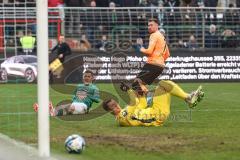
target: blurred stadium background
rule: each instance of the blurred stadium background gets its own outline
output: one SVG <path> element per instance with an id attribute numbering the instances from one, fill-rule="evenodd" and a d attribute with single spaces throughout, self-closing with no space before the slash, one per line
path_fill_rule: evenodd
<path id="1" fill-rule="evenodd" d="M 179 0 L 173 1 L 145 1 L 138 5 L 137 4 L 133 7 L 129 8 L 122 8 L 118 7 L 121 3 L 113 4 L 111 8 L 89 7 L 90 3 L 86 3 L 87 7 L 78 8 L 77 6 L 72 6 L 49 8 L 49 40 L 50 48 L 56 44 L 58 35 L 63 34 L 66 36 L 68 42 L 74 50 L 79 51 L 104 49 L 103 45 L 107 45 L 108 43 L 115 44 L 115 48 L 124 43 L 129 50 L 136 41 L 137 38 L 143 38 L 145 43 L 148 43 L 147 28 L 147 20 L 152 17 L 158 18 L 160 22 L 160 28 L 164 29 L 168 42 L 172 49 L 185 48 L 207 49 L 210 48 L 239 48 L 239 28 L 240 22 L 239 17 L 240 13 L 238 8 L 236 8 L 236 3 L 228 1 L 227 8 L 213 8 L 217 6 L 204 7 L 198 1 L 187 4 L 183 0 L 180 5 Z M 27 30 L 31 30 L 34 36 L 36 33 L 36 17 L 35 9 L 29 7 L 34 7 L 34 2 L 14 1 L 4 2 L 1 3 L 0 38 L 0 49 L 3 53 L 0 58 L 5 58 L 12 53 L 16 55 L 21 52 L 21 45 L 19 41 L 20 37 L 26 34 Z M 87 40 L 88 44 L 82 44 L 82 38 Z M 215 29 L 210 30 L 210 26 Z M 219 5 L 222 6 L 220 2 L 219 0 Z"/>
<path id="2" fill-rule="evenodd" d="M 159 79 L 170 79 L 180 82 L 189 82 L 181 84 L 189 92 L 201 82 L 206 92 L 206 98 L 197 110 L 189 110 L 184 108 L 185 104 L 173 98 L 172 116 L 163 128 L 120 128 L 115 125 L 111 116 L 101 112 L 91 117 L 86 117 L 76 122 L 63 121 L 55 118 L 51 118 L 51 149 L 53 153 L 68 158 L 79 159 L 182 159 L 238 159 L 240 146 L 238 120 L 240 100 L 238 91 L 240 76 L 240 4 L 239 0 L 191 0 L 134 0 L 130 1 L 120 0 L 96 0 L 96 8 L 91 0 L 78 0 L 74 6 L 70 0 L 60 1 L 54 5 L 49 1 L 49 49 L 56 45 L 58 36 L 62 34 L 66 36 L 66 41 L 73 51 L 68 64 L 76 66 L 82 63 L 82 66 L 72 79 L 66 82 L 62 79 L 51 85 L 50 98 L 56 106 L 62 100 L 71 99 L 72 87 L 68 88 L 68 83 L 75 85 L 81 81 L 81 73 L 83 69 L 90 68 L 99 74 L 96 82 L 100 90 L 118 97 L 122 105 L 126 104 L 124 94 L 118 90 L 118 85 L 110 82 L 117 79 L 126 79 L 127 75 L 136 75 L 136 70 L 131 73 L 116 71 L 114 76 L 109 74 L 108 68 L 103 66 L 107 63 L 115 64 L 117 60 L 113 62 L 103 61 L 101 57 L 109 58 L 113 57 L 123 58 L 123 62 L 127 61 L 127 56 L 133 56 L 142 57 L 134 52 L 134 46 L 137 38 L 142 38 L 146 46 L 148 42 L 147 20 L 152 17 L 160 19 L 160 28 L 164 30 L 173 57 L 168 62 L 171 73 L 167 72 Z M 20 78 L 13 81 L 0 83 L 0 132 L 14 139 L 24 142 L 33 147 L 37 147 L 37 115 L 32 111 L 32 106 L 37 100 L 37 84 L 25 84 Z M 0 63 L 10 56 L 26 54 L 22 49 L 20 38 L 30 30 L 33 36 L 36 37 L 36 4 L 34 0 L 0 0 Z M 64 138 L 73 133 L 77 133 L 82 135 L 86 138 L 88 146 L 85 154 L 79 156 L 66 154 L 63 146 Z M 121 70 L 131 67 L 139 70 L 138 60 L 129 60 L 129 65 L 125 67 L 120 65 L 113 67 Z M 92 63 L 99 63 L 106 71 L 97 69 L 99 65 L 89 67 Z M 36 54 L 35 47 L 31 54 Z M 99 108 L 96 104 L 92 109 Z M 77 56 L 82 58 L 73 60 Z M 97 60 L 91 57 L 98 57 Z M 130 62 L 134 62 L 132 67 Z"/>

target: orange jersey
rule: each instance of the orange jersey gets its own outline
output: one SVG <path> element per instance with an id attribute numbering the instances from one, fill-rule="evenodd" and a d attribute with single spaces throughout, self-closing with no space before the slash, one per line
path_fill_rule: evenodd
<path id="1" fill-rule="evenodd" d="M 157 65 L 163 66 L 165 65 L 165 61 L 170 55 L 168 47 L 164 36 L 158 31 L 155 32 L 150 35 L 149 44 L 148 48 L 146 49 L 142 47 L 140 51 L 147 55 L 148 56 L 147 63 Z"/>

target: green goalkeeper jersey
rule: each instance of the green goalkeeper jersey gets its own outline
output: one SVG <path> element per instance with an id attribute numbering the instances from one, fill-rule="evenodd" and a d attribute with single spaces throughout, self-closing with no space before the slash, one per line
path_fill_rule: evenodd
<path id="1" fill-rule="evenodd" d="M 87 105 L 88 109 L 91 107 L 93 102 L 97 102 L 96 103 L 100 102 L 99 90 L 96 85 L 92 84 L 79 84 L 76 89 L 74 93 L 74 95 L 72 101 L 73 102 L 79 102 L 83 103 Z"/>

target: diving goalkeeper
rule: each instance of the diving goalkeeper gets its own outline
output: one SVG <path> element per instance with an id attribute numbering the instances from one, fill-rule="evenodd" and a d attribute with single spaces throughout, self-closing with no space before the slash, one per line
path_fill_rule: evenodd
<path id="1" fill-rule="evenodd" d="M 128 89 L 127 91 L 130 97 L 130 102 L 123 110 L 120 106 L 114 99 L 109 99 L 104 101 L 102 105 L 105 110 L 108 111 L 114 115 L 116 119 L 120 126 L 161 126 L 168 117 L 170 113 L 170 106 L 171 96 L 176 96 L 184 100 L 188 103 L 191 108 L 196 106 L 197 102 L 198 102 L 203 98 L 204 94 L 200 85 L 198 89 L 189 94 L 183 91 L 178 85 L 171 81 L 161 80 L 155 90 L 154 94 L 153 99 L 152 105 L 148 107 L 146 97 L 142 96 L 138 96 L 133 90 L 126 86 Z"/>

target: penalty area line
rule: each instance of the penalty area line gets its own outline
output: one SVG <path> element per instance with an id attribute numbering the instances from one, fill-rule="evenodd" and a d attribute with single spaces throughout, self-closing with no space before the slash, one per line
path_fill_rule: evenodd
<path id="1" fill-rule="evenodd" d="M 32 146 L 37 146 L 37 144 L 27 144 L 23 142 L 19 141 L 16 140 L 9 137 L 8 136 L 1 133 L 0 134 L 0 160 L 11 160 L 15 159 L 24 160 L 64 160 L 67 158 L 55 154 L 49 157 L 43 158 L 44 157 L 39 157 L 38 149 Z M 68 157 L 67 159 L 69 159 Z"/>
<path id="2" fill-rule="evenodd" d="M 13 139 L 12 139 L 5 135 L 0 133 L 0 159 L 3 160 L 17 159 L 26 160 L 32 160 L 39 159 L 38 154 L 38 153 L 37 149 L 26 144 L 22 142 L 17 141 Z"/>

